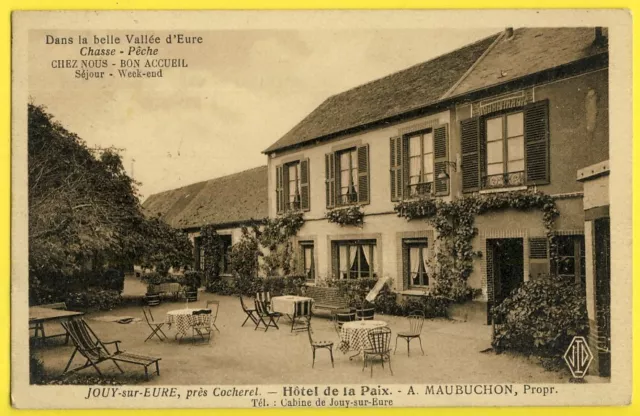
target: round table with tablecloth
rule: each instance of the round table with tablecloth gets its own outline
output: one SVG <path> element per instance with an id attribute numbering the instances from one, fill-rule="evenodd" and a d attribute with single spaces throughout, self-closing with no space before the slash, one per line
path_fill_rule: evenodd
<path id="1" fill-rule="evenodd" d="M 372 329 L 386 327 L 388 323 L 378 320 L 359 320 L 357 321 L 347 322 L 342 325 L 340 336 L 341 341 L 339 349 L 345 354 L 350 351 L 357 351 L 359 355 L 365 349 L 371 347 L 369 342 L 368 335 Z"/>
<path id="2" fill-rule="evenodd" d="M 195 325 L 202 326 L 210 325 L 211 319 L 211 314 L 206 314 L 194 315 L 192 312 L 202 310 L 198 309 L 185 308 L 185 309 L 174 310 L 167 312 L 166 319 L 166 324 L 170 327 L 175 324 L 177 331 L 176 338 L 180 335 L 183 337 L 187 335 L 188 331 Z"/>
<path id="3" fill-rule="evenodd" d="M 295 311 L 296 303 L 313 302 L 313 298 L 291 295 L 287 295 L 283 296 L 278 296 L 271 298 L 271 312 L 278 312 L 286 315 L 293 316 Z M 310 314 L 310 307 L 309 312 Z"/>

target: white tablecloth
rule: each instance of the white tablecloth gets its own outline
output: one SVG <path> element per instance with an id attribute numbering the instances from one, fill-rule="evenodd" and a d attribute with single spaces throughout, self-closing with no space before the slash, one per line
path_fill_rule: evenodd
<path id="1" fill-rule="evenodd" d="M 294 315 L 295 307 L 296 303 L 301 302 L 307 301 L 312 302 L 313 298 L 290 295 L 285 296 L 279 296 L 271 298 L 271 311 L 292 316 Z"/>
<path id="2" fill-rule="evenodd" d="M 340 349 L 345 354 L 349 351 L 360 351 L 371 347 L 368 338 L 368 334 L 370 330 L 387 326 L 387 322 L 376 320 L 357 320 L 359 321 L 347 322 L 343 324 L 340 335 L 341 340 Z"/>
<path id="3" fill-rule="evenodd" d="M 205 326 L 210 325 L 211 319 L 211 315 L 207 314 L 193 315 L 193 311 L 201 309 L 192 309 L 187 308 L 183 309 L 169 311 L 166 316 L 166 322 L 170 328 L 175 323 L 177 331 L 176 337 L 179 334 L 183 336 L 186 336 L 189 330 L 195 325 L 201 325 Z"/>

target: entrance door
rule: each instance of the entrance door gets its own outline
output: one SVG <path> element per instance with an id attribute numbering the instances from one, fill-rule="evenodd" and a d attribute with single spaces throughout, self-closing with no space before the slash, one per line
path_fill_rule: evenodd
<path id="1" fill-rule="evenodd" d="M 492 270 L 487 271 L 491 273 L 489 285 L 493 282 L 492 286 L 494 295 L 492 305 L 500 305 L 524 280 L 524 274 L 523 269 L 524 265 L 523 250 L 523 239 L 519 238 L 507 238 L 505 239 L 492 239 L 487 241 L 492 253 Z"/>

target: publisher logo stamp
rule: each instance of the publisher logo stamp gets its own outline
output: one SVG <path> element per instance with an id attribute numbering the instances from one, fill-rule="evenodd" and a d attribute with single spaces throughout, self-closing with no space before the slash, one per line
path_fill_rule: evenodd
<path id="1" fill-rule="evenodd" d="M 581 336 L 575 336 L 573 339 L 564 355 L 564 359 L 568 366 L 574 378 L 580 379 L 584 378 L 593 359 L 593 355 L 590 350 L 586 340 Z"/>

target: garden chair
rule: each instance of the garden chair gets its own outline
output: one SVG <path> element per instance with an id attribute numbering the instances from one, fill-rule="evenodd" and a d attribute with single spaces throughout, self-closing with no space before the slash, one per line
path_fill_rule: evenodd
<path id="1" fill-rule="evenodd" d="M 356 310 L 356 320 L 374 320 L 375 310 L 374 308 L 362 308 Z"/>
<path id="2" fill-rule="evenodd" d="M 102 342 L 82 318 L 63 322 L 62 325 L 69 334 L 75 346 L 74 350 L 63 372 L 63 375 L 81 370 L 89 367 L 93 367 L 101 378 L 105 378 L 97 365 L 105 361 L 112 361 L 121 373 L 125 373 L 117 362 L 122 362 L 144 366 L 145 378 L 149 379 L 148 367 L 155 364 L 156 369 L 155 373 L 159 375 L 159 358 L 126 352 L 119 349 L 120 341 Z M 85 364 L 75 368 L 69 369 L 72 362 L 77 353 L 80 353 L 86 360 Z M 106 346 L 110 344 L 115 344 L 115 352 L 111 352 Z"/>
<path id="3" fill-rule="evenodd" d="M 205 334 L 207 334 L 207 342 L 210 342 L 211 338 L 212 328 L 212 320 L 210 319 L 208 320 L 198 320 L 192 324 L 192 328 L 194 339 L 198 334 L 204 341 L 205 337 Z M 203 310 L 194 310 L 192 313 L 193 316 L 208 315 L 212 315 L 212 309 L 205 309 Z"/>
<path id="4" fill-rule="evenodd" d="M 261 301 L 263 304 L 267 309 L 269 312 L 271 309 L 271 299 L 270 292 L 257 292 L 256 295 L 256 299 Z"/>
<path id="5" fill-rule="evenodd" d="M 218 327 L 217 327 L 215 323 L 217 319 L 220 303 L 219 301 L 215 300 L 210 300 L 206 302 L 206 308 L 212 310 L 211 323 L 212 328 L 214 328 L 219 332 L 220 332 Z"/>
<path id="6" fill-rule="evenodd" d="M 374 358 L 379 357 L 381 361 L 382 368 L 384 369 L 384 363 L 385 357 L 389 362 L 389 368 L 392 376 L 393 372 L 391 368 L 390 348 L 391 330 L 387 327 L 383 327 L 381 328 L 375 328 L 368 332 L 368 339 L 370 344 L 370 348 L 366 348 L 363 350 L 364 356 L 362 372 L 366 366 L 368 361 Z M 373 374 L 373 362 L 371 362 L 371 377 Z"/>
<path id="7" fill-rule="evenodd" d="M 311 322 L 309 319 L 307 330 L 310 344 L 312 348 L 313 359 L 312 364 L 312 368 L 314 368 L 316 355 L 316 349 L 329 349 L 331 361 L 332 365 L 332 369 L 334 367 L 333 351 L 332 350 L 334 343 L 330 341 L 315 341 L 313 338 L 313 331 L 311 326 Z"/>
<path id="8" fill-rule="evenodd" d="M 258 318 L 256 326 L 254 329 L 255 331 L 262 323 L 265 327 L 265 331 L 266 333 L 269 327 L 274 327 L 279 330 L 277 323 L 281 315 L 281 314 L 277 312 L 270 312 L 266 306 L 266 302 L 261 301 L 256 298 L 255 302 L 257 318 Z"/>
<path id="9" fill-rule="evenodd" d="M 166 334 L 162 330 L 162 328 L 165 324 L 165 322 L 159 321 L 155 321 L 149 306 L 142 307 L 145 320 L 152 331 L 151 334 L 143 341 L 146 342 L 154 336 L 158 337 L 162 342 L 167 338 Z"/>
<path id="10" fill-rule="evenodd" d="M 65 337 L 65 345 L 68 345 L 69 340 L 69 336 L 68 332 L 61 333 L 47 336 L 45 335 L 44 322 L 38 322 L 30 323 L 29 330 L 34 330 L 34 338 L 35 340 L 39 339 L 38 334 L 40 333 L 43 344 L 46 344 L 46 339 L 48 338 Z M 39 307 L 58 310 L 67 310 L 66 303 L 62 302 L 50 304 L 38 305 Z"/>
<path id="11" fill-rule="evenodd" d="M 307 330 L 310 324 L 311 316 L 312 304 L 312 300 L 306 300 L 304 301 L 296 302 L 295 304 L 294 313 L 291 320 L 291 332 L 296 331 L 300 331 Z"/>
<path id="12" fill-rule="evenodd" d="M 419 340 L 422 353 L 424 356 L 424 351 L 422 347 L 421 338 L 421 333 L 425 317 L 423 311 L 414 311 L 408 316 L 409 326 L 409 331 L 402 331 L 397 333 L 396 342 L 394 353 L 394 355 L 397 349 L 398 338 L 403 338 L 407 343 L 407 348 L 408 356 L 410 356 L 410 341 L 416 338 Z"/>
<path id="13" fill-rule="evenodd" d="M 333 314 L 334 322 L 334 327 L 339 336 L 343 325 L 343 324 L 347 322 L 351 322 L 356 320 L 356 313 L 351 310 L 352 309 L 342 309 L 337 311 Z"/>
<path id="14" fill-rule="evenodd" d="M 248 308 L 244 302 L 242 295 L 239 295 L 241 306 L 243 310 L 247 316 L 241 326 L 244 326 L 249 319 L 251 319 L 255 326 L 256 325 L 258 324 L 257 312 L 255 308 Z"/>

